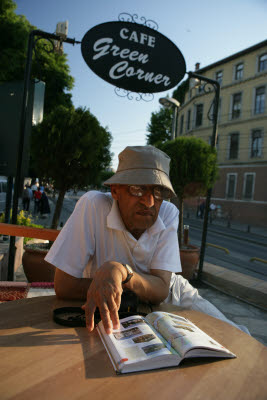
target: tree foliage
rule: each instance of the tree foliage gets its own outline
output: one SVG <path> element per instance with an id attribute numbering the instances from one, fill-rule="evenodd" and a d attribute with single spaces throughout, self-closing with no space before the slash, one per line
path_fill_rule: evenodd
<path id="1" fill-rule="evenodd" d="M 46 85 L 45 92 L 44 120 L 42 124 L 33 128 L 32 132 L 31 155 L 31 168 L 33 175 L 53 182 L 55 188 L 59 193 L 52 224 L 52 228 L 57 228 L 60 213 L 66 191 L 71 188 L 78 189 L 92 185 L 99 185 L 102 178 L 100 175 L 105 168 L 109 166 L 111 159 L 110 149 L 111 139 L 111 134 L 99 124 L 98 120 L 86 109 L 79 108 L 75 110 L 72 104 L 70 91 L 75 81 L 71 76 L 67 62 L 66 54 L 60 54 L 54 51 L 52 43 L 35 35 L 35 50 L 32 55 L 32 77 L 44 81 Z M 13 0 L 0 0 L 0 81 L 18 81 L 24 79 L 29 35 L 31 31 L 36 29 L 24 16 L 15 14 L 16 5 Z"/>
<path id="2" fill-rule="evenodd" d="M 55 189 L 59 191 L 58 202 L 53 220 L 52 227 L 56 229 L 61 208 L 66 191 L 72 188 L 82 188 L 92 184 L 97 184 L 101 171 L 108 167 L 111 161 L 110 147 L 111 141 L 111 134 L 99 124 L 98 120 L 91 114 L 89 110 L 81 108 L 67 108 L 63 106 L 59 106 L 45 117 L 43 123 L 34 128 L 32 135 L 32 162 L 39 176 L 47 180 L 52 179 Z"/>
<path id="3" fill-rule="evenodd" d="M 158 147 L 167 154 L 168 154 L 171 159 L 170 166 L 170 178 L 179 201 L 179 208 L 180 212 L 179 219 L 179 241 L 181 241 L 183 224 L 183 202 L 186 197 L 194 197 L 202 194 L 206 194 L 207 190 L 212 187 L 216 180 L 218 171 L 216 150 L 213 148 L 203 140 L 195 137 L 180 137 L 172 141 L 168 141 Z"/>
<path id="4" fill-rule="evenodd" d="M 156 146 L 159 143 L 163 143 L 166 141 L 171 139 L 172 123 L 172 116 L 173 114 L 172 109 L 161 107 L 159 111 L 152 113 L 150 122 L 147 127 L 147 131 L 150 132 L 147 136 L 147 144 Z"/>
<path id="5" fill-rule="evenodd" d="M 24 76 L 26 61 L 29 35 L 32 30 L 36 29 L 24 16 L 15 14 L 16 4 L 11 0 L 1 0 L 0 11 L 0 81 L 10 81 L 23 80 Z M 62 104 L 66 106 L 71 106 L 71 96 L 68 92 L 73 88 L 74 80 L 70 75 L 69 67 L 67 63 L 67 58 L 65 54 L 61 55 L 52 51 L 47 53 L 45 49 L 51 50 L 53 45 L 42 38 L 36 42 L 36 50 L 33 55 L 32 73 L 32 77 L 42 80 L 46 83 L 45 100 L 45 112 L 49 112 L 58 104 Z"/>

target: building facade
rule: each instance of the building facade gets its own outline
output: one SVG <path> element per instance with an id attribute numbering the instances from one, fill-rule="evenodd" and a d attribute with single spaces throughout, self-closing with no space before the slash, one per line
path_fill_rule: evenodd
<path id="1" fill-rule="evenodd" d="M 266 109 L 267 73 L 267 40 L 266 40 L 206 67 L 199 69 L 199 64 L 196 64 L 196 73 L 205 77 L 219 81 L 221 89 L 220 94 L 218 118 L 218 135 L 217 146 L 219 169 L 219 177 L 213 189 L 212 196 L 212 202 L 218 206 L 223 216 L 240 222 L 254 225 L 267 226 L 267 116 Z M 192 135 L 201 138 L 210 143 L 213 129 L 212 114 L 214 91 L 210 91 L 208 86 L 200 85 L 195 79 L 190 79 L 189 88 L 185 96 L 185 101 L 179 110 L 178 129 L 178 135 Z"/>

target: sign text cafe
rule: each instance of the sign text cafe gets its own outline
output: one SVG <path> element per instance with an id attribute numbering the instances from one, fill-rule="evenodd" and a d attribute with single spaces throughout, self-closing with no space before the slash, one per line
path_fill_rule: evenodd
<path id="1" fill-rule="evenodd" d="M 144 25 L 128 22 L 116 21 L 118 22 L 109 22 L 98 25 L 89 30 L 82 39 L 81 49 L 83 57 L 90 68 L 100 77 L 110 83 L 118 87 L 132 92 L 151 93 L 165 91 L 177 85 L 183 78 L 186 70 L 184 58 L 180 51 L 170 40 L 160 33 Z"/>

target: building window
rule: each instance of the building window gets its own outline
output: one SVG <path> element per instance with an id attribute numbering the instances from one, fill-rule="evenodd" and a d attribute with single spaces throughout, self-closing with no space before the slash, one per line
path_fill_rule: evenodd
<path id="1" fill-rule="evenodd" d="M 221 87 L 222 83 L 223 75 L 223 71 L 219 71 L 215 73 L 217 74 L 216 75 L 215 78 L 218 82 L 220 85 Z"/>
<path id="2" fill-rule="evenodd" d="M 244 67 L 243 63 L 240 63 L 236 65 L 235 68 L 235 80 L 239 80 L 243 78 L 243 73 Z"/>
<path id="3" fill-rule="evenodd" d="M 262 72 L 267 70 L 267 53 L 262 55 L 261 55 L 258 60 L 258 72 Z"/>
<path id="4" fill-rule="evenodd" d="M 241 113 L 241 103 L 242 95 L 241 93 L 237 93 L 233 95 L 232 100 L 232 108 L 231 115 L 232 119 L 236 119 L 240 117 Z"/>
<path id="5" fill-rule="evenodd" d="M 180 129 L 179 132 L 181 136 L 183 132 L 184 119 L 184 115 L 182 115 L 180 119 Z"/>
<path id="6" fill-rule="evenodd" d="M 256 129 L 252 131 L 251 136 L 251 158 L 256 157 L 260 157 L 262 153 L 262 131 L 258 129 Z"/>
<path id="7" fill-rule="evenodd" d="M 255 177 L 255 173 L 246 173 L 244 174 L 243 193 L 243 198 L 247 200 L 252 200 L 254 195 L 254 187 Z"/>
<path id="8" fill-rule="evenodd" d="M 190 129 L 191 119 L 191 110 L 188 110 L 187 113 L 187 131 L 191 130 Z"/>
<path id="9" fill-rule="evenodd" d="M 226 198 L 230 199 L 234 199 L 235 197 L 236 186 L 237 174 L 235 173 L 229 173 L 231 174 L 227 174 L 226 194 Z"/>
<path id="10" fill-rule="evenodd" d="M 265 87 L 263 86 L 256 89 L 255 98 L 255 104 L 254 113 L 257 114 L 264 113 L 265 107 Z"/>
<path id="11" fill-rule="evenodd" d="M 203 117 L 203 104 L 200 104 L 196 105 L 196 117 L 195 126 L 198 127 L 202 125 Z"/>
<path id="12" fill-rule="evenodd" d="M 236 159 L 238 158 L 239 140 L 239 133 L 234 133 L 230 134 L 229 152 L 229 159 Z"/>

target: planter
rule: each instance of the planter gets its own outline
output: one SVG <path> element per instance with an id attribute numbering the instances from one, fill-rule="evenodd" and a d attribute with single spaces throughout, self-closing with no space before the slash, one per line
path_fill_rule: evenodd
<path id="1" fill-rule="evenodd" d="M 49 249 L 49 245 L 46 243 L 36 243 L 38 244 L 24 245 L 24 253 L 22 259 L 22 263 L 25 274 L 28 282 L 53 282 L 55 273 L 55 267 L 51 264 L 45 261 L 44 259 Z"/>
<path id="2" fill-rule="evenodd" d="M 200 253 L 200 248 L 196 246 L 192 245 L 188 245 L 186 246 L 181 246 L 180 251 L 180 256 L 182 268 L 182 272 L 180 273 L 184 278 L 189 280 L 193 278 L 197 271 Z"/>

